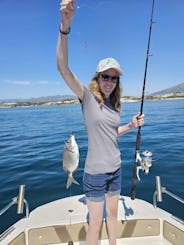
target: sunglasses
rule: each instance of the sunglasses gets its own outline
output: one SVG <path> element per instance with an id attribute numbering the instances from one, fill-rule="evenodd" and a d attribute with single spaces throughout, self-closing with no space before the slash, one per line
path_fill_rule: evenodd
<path id="1" fill-rule="evenodd" d="M 101 80 L 105 82 L 109 82 L 109 81 L 113 83 L 117 83 L 119 80 L 119 76 L 112 76 L 105 74 L 100 74 L 100 77 L 103 79 Z"/>

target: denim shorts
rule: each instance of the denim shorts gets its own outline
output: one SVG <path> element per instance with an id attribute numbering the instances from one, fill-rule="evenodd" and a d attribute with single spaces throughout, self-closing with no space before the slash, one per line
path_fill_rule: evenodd
<path id="1" fill-rule="evenodd" d="M 120 194 L 121 190 L 121 168 L 119 168 L 119 169 L 112 173 L 97 174 L 93 175 L 86 173 L 84 173 L 83 180 L 83 190 L 86 196 L 86 198 L 88 198 L 93 201 L 104 201 L 105 199 L 105 195 L 106 193 L 110 195 L 116 195 Z"/>

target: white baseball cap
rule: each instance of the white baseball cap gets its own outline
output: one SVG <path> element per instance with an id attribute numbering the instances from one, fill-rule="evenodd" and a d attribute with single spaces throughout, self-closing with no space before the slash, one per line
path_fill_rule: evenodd
<path id="1" fill-rule="evenodd" d="M 119 63 L 114 58 L 111 57 L 103 59 L 98 63 L 96 71 L 97 73 L 102 72 L 108 69 L 112 68 L 116 70 L 119 74 L 120 76 L 123 75 L 123 72 L 121 68 Z"/>

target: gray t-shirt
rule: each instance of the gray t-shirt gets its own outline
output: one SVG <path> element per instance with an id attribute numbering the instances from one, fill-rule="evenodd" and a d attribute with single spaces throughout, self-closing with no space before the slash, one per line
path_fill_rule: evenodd
<path id="1" fill-rule="evenodd" d="M 119 111 L 113 110 L 109 106 L 105 105 L 100 106 L 97 100 L 92 92 L 84 86 L 84 94 L 82 102 L 82 107 L 84 119 L 85 124 L 88 136 L 88 151 L 86 160 L 85 165 L 85 172 L 91 174 L 109 173 L 115 171 L 119 168 L 121 163 L 121 159 L 120 152 L 117 139 L 118 133 L 118 129 L 120 122 L 120 115 Z"/>

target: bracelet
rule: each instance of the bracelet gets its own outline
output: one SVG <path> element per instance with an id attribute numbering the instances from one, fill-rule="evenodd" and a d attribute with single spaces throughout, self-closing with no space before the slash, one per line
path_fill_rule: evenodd
<path id="1" fill-rule="evenodd" d="M 63 31 L 62 32 L 61 27 L 59 27 L 60 33 L 64 35 L 68 35 L 70 32 L 71 28 L 69 27 L 67 31 Z"/>

